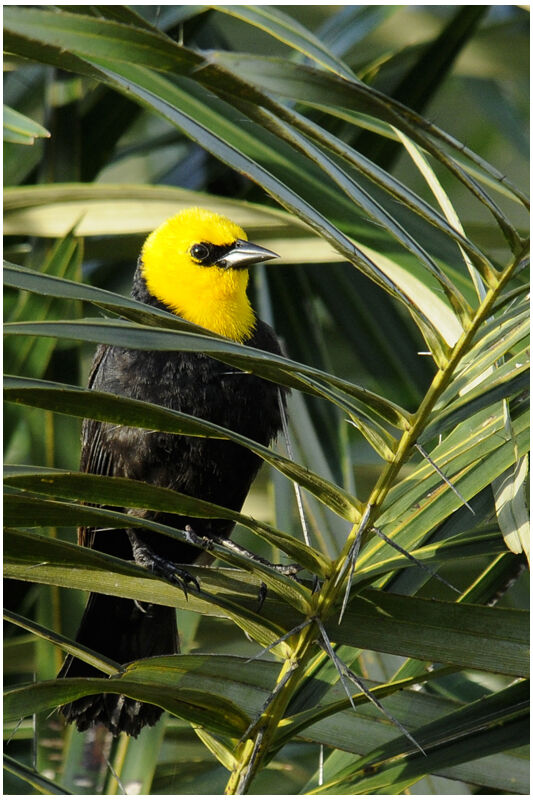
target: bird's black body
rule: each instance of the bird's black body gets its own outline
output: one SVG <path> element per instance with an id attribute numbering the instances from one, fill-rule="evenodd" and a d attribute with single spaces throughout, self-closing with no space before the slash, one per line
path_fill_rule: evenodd
<path id="1" fill-rule="evenodd" d="M 114 346 L 100 346 L 97 351 L 88 387 L 158 404 L 219 424 L 265 445 L 269 444 L 281 428 L 279 389 L 275 384 L 242 372 L 200 353 L 136 351 Z M 85 419 L 82 434 L 81 470 L 95 474 L 125 477 L 168 488 L 239 511 L 260 465 L 260 459 L 248 450 L 227 440 L 180 436 Z M 147 656 L 176 653 L 178 646 L 174 609 L 91 593 L 77 637 L 79 642 L 122 664 Z M 178 564 L 190 564 L 200 555 L 197 548 L 141 528 L 125 531 L 98 531 L 80 529 L 80 544 L 150 566 L 144 546 L 157 556 Z M 96 722 L 103 722 L 114 734 L 123 731 L 135 736 L 144 725 L 156 722 L 162 712 L 157 707 L 114 695 L 95 695 L 77 700 L 63 708 L 63 713 L 82 730 Z M 192 518 L 138 509 L 131 512 L 182 530 L 189 525 L 197 535 L 213 538 L 230 536 L 234 524 L 225 520 Z M 275 353 L 281 352 L 277 339 L 270 326 L 257 319 L 253 334 L 245 344 Z M 98 670 L 69 655 L 61 672 L 62 677 L 101 676 Z M 164 304 L 149 295 L 139 266 L 135 276 L 132 295 L 141 301 L 163 308 Z"/>

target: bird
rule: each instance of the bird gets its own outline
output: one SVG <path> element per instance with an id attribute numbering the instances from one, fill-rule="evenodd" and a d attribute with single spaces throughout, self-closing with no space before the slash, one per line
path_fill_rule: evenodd
<path id="1" fill-rule="evenodd" d="M 250 265 L 279 257 L 273 252 L 249 241 L 243 229 L 223 215 L 196 206 L 184 210 L 163 222 L 144 241 L 133 278 L 131 295 L 134 299 L 174 314 L 226 338 L 275 354 L 283 353 L 274 329 L 256 316 L 247 294 Z M 267 446 L 281 431 L 287 390 L 259 377 L 228 366 L 204 354 L 196 352 L 134 350 L 115 345 L 98 346 L 88 380 L 89 388 L 153 403 L 221 425 Z M 239 512 L 261 463 L 257 455 L 232 441 L 177 435 L 85 419 L 82 424 L 80 470 L 87 473 L 133 479 L 171 489 Z M 144 657 L 179 653 L 179 639 L 174 608 L 91 592 L 75 641 L 123 665 Z M 173 572 L 180 585 L 193 578 L 174 564 L 192 565 L 201 552 L 194 546 L 142 528 L 111 530 L 83 527 L 78 529 L 78 544 L 129 560 L 169 578 Z M 81 731 L 101 723 L 115 736 L 123 732 L 135 738 L 144 727 L 155 724 L 163 712 L 159 707 L 121 695 L 106 693 L 79 698 L 61 707 L 64 717 Z M 121 509 L 180 530 L 188 530 L 207 541 L 230 538 L 235 523 L 227 520 L 192 518 L 164 512 Z M 100 671 L 71 654 L 66 657 L 58 677 L 104 677 Z"/>

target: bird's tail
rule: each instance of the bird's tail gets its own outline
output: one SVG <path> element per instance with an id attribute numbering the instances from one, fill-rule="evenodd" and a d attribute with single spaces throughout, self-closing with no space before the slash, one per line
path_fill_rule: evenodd
<path id="1" fill-rule="evenodd" d="M 81 644 L 121 664 L 149 656 L 173 654 L 179 651 L 178 636 L 174 609 L 152 604 L 143 604 L 127 599 L 92 593 L 89 598 L 76 639 Z M 145 725 L 155 725 L 162 713 L 162 709 L 118 694 L 105 694 L 84 696 L 60 708 L 68 722 L 75 722 L 78 730 L 83 731 L 92 725 L 102 722 L 115 736 L 124 731 L 135 738 Z M 58 677 L 103 677 L 102 673 L 90 665 L 70 655 L 66 659 Z"/>

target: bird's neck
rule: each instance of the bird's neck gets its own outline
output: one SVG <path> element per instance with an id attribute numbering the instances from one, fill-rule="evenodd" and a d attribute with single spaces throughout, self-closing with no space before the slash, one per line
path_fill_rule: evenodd
<path id="1" fill-rule="evenodd" d="M 189 321 L 221 335 L 239 342 L 244 342 L 252 336 L 257 321 L 246 292 L 246 282 L 242 273 L 233 271 L 234 275 L 228 274 L 228 280 L 220 282 L 214 287 L 212 282 L 206 280 L 206 287 L 189 287 L 181 285 L 173 290 L 167 287 L 165 291 L 166 296 L 164 300 L 157 296 L 148 286 L 139 261 L 135 274 L 132 289 L 132 295 L 135 299 L 178 315 Z"/>

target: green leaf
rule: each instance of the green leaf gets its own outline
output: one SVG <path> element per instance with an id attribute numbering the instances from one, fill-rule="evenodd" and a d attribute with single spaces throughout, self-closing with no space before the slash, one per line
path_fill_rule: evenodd
<path id="1" fill-rule="evenodd" d="M 149 64 L 155 60 L 159 69 L 168 70 L 182 66 L 192 68 L 202 61 L 201 57 L 187 50 L 180 53 L 180 48 L 165 37 L 147 30 L 98 18 L 69 13 L 64 10 L 58 13 L 44 9 L 25 8 L 25 14 L 18 14 L 13 7 L 9 16 L 9 30 L 18 35 L 46 42 L 50 45 L 75 50 L 84 55 L 91 53 L 105 57 L 110 55 L 118 61 Z"/>
<path id="2" fill-rule="evenodd" d="M 409 551 L 412 556 L 424 564 L 446 564 L 446 562 L 458 563 L 464 559 L 495 554 L 502 552 L 503 548 L 500 535 L 492 527 L 481 533 L 477 533 L 470 536 L 459 535 L 445 540 L 432 543 Z M 376 560 L 368 567 L 358 566 L 357 572 L 354 578 L 354 585 L 366 584 L 367 579 L 384 574 L 389 573 L 398 568 L 405 569 L 416 565 L 398 552 L 391 556 L 386 553 L 387 548 L 383 548 L 384 552 L 380 550 L 381 560 Z M 389 546 L 389 554 L 392 550 Z"/>
<path id="3" fill-rule="evenodd" d="M 4 261 L 3 277 L 5 285 L 34 294 L 90 302 L 97 306 L 121 315 L 128 319 L 146 324 L 159 325 L 173 329 L 200 332 L 205 335 L 210 335 L 210 332 L 173 314 L 106 290 L 34 271 L 27 268 Z M 35 315 L 28 308 L 17 312 L 17 318 L 35 319 Z M 45 313 L 43 319 L 49 314 Z"/>
<path id="4" fill-rule="evenodd" d="M 501 405 L 497 405 L 478 413 L 458 426 L 430 453 L 431 457 L 466 500 L 472 500 L 499 475 L 516 461 L 516 446 L 520 456 L 529 449 L 528 422 L 528 413 L 522 409 L 514 422 L 515 441 L 510 441 L 505 431 Z M 376 526 L 410 552 L 418 546 L 426 534 L 433 530 L 461 506 L 463 502 L 445 483 L 429 462 L 423 461 L 419 467 L 412 470 L 410 475 L 394 487 L 389 493 Z M 387 545 L 376 538 L 368 543 L 358 560 L 358 566 L 362 567 L 374 561 Z M 476 523 L 469 510 L 467 531 Z"/>
<path id="5" fill-rule="evenodd" d="M 310 794 L 336 794 L 341 793 L 360 794 L 375 793 L 385 786 L 399 794 L 423 775 L 436 771 L 443 767 L 461 763 L 497 752 L 503 748 L 505 742 L 507 747 L 512 748 L 526 743 L 528 738 L 527 712 L 528 708 L 527 682 L 523 681 L 471 704 L 413 732 L 426 751 L 422 754 L 414 753 L 398 764 L 394 764 L 394 756 L 413 749 L 399 739 L 388 743 L 341 772 L 326 784 Z M 371 777 L 366 777 L 365 772 L 372 772 Z"/>
<path id="6" fill-rule="evenodd" d="M 394 140 L 398 139 L 397 132 L 390 125 L 362 112 L 353 111 L 346 107 L 333 106 L 325 102 L 324 103 L 309 101 L 305 103 L 311 108 L 331 115 L 337 119 L 345 121 L 360 128 L 377 134 L 386 139 Z M 527 199 L 521 191 L 516 186 L 508 187 L 509 180 L 503 181 L 493 176 L 494 168 L 489 165 L 489 175 L 482 166 L 478 167 L 470 160 L 471 153 L 467 151 L 467 155 L 463 155 L 456 150 L 454 160 L 465 172 L 474 177 L 477 182 L 485 185 L 495 192 L 520 205 L 526 205 Z"/>
<path id="7" fill-rule="evenodd" d="M 362 691 L 348 698 L 344 692 L 344 698 L 330 703 L 330 695 L 340 694 L 338 683 L 336 687 L 327 693 L 325 700 L 320 704 L 286 718 L 283 726 L 276 738 L 275 745 L 277 749 L 305 730 L 305 736 L 318 740 L 325 744 L 338 745 L 337 737 L 343 728 L 351 733 L 347 736 L 346 749 L 352 752 L 360 752 L 369 742 L 363 743 L 354 728 L 366 727 L 371 718 L 368 698 Z M 404 680 L 394 681 L 381 685 L 368 686 L 375 698 L 380 699 L 391 697 L 396 701 L 395 705 L 399 705 L 398 699 L 409 686 L 417 682 L 424 682 L 426 675 L 419 676 Z M 325 720 L 329 721 L 333 716 L 336 729 L 334 734 L 332 722 L 321 724 Z M 308 695 L 312 690 L 312 686 L 307 685 Z M 378 716 L 378 724 L 383 719 Z M 357 720 L 357 727 L 352 723 Z M 324 679 L 321 673 L 319 680 Z M 311 734 L 310 728 L 314 729 Z"/>
<path id="8" fill-rule="evenodd" d="M 312 59 L 322 66 L 345 78 L 354 78 L 352 70 L 325 47 L 323 43 L 306 28 L 274 6 L 248 6 L 244 5 L 232 6 L 217 5 L 211 7 L 216 11 L 226 13 L 260 29 L 302 54 Z"/>
<path id="9" fill-rule="evenodd" d="M 442 408 L 459 396 L 464 396 L 469 389 L 480 383 L 480 379 L 486 371 L 496 365 L 498 361 L 510 351 L 514 351 L 512 358 L 516 361 L 516 352 L 519 346 L 521 351 L 529 333 L 529 325 L 528 312 L 516 316 L 506 326 L 502 325 L 498 331 L 490 333 L 481 339 L 461 361 L 454 377 L 436 405 L 436 409 Z"/>
<path id="10" fill-rule="evenodd" d="M 114 528 L 141 527 L 167 534 L 181 543 L 189 543 L 190 539 L 186 532 L 152 521 L 145 520 L 142 524 L 137 518 L 135 523 L 130 523 L 130 515 L 105 509 L 94 510 L 87 512 L 86 506 L 41 500 L 39 504 L 40 497 L 24 492 L 20 494 L 8 494 L 5 498 L 5 506 L 12 525 L 46 524 L 45 520 L 50 524 L 83 524 L 90 525 L 91 521 L 102 523 Z M 289 603 L 305 614 L 309 611 L 308 592 L 294 580 L 278 573 L 273 567 L 251 559 L 220 544 L 216 541 L 209 541 L 209 551 L 223 560 L 257 575 L 267 586 L 285 597 Z M 80 481 L 85 485 L 94 485 L 94 480 Z M 180 548 L 177 543 L 175 557 L 179 560 Z M 28 503 L 28 517 L 24 512 L 24 502 Z M 156 502 L 148 500 L 149 505 L 160 505 L 162 501 Z M 105 495 L 106 491 L 100 491 L 95 496 Z M 59 493 L 70 494 L 66 489 Z M 191 506 L 186 498 L 184 505 Z M 44 478 L 45 482 L 54 478 Z M 152 494 L 148 489 L 145 494 Z M 175 500 L 173 506 L 177 505 Z"/>
<path id="11" fill-rule="evenodd" d="M 6 345 L 4 368 L 10 371 L 28 373 L 40 378 L 44 374 L 56 346 L 55 343 L 28 337 L 16 348 L 11 344 Z M 77 242 L 72 233 L 68 233 L 66 237 L 57 242 L 43 264 L 44 280 L 60 280 L 66 275 L 74 276 L 80 267 L 82 255 L 81 243 Z M 40 294 L 32 293 L 20 297 L 11 316 L 12 321 L 28 319 L 44 319 L 67 313 L 68 304 Z"/>
<path id="12" fill-rule="evenodd" d="M 351 753 L 375 753 L 384 749 L 393 738 L 397 740 L 400 748 L 405 751 L 406 741 L 392 732 L 390 723 L 363 706 L 359 706 L 356 712 L 349 710 L 322 721 L 305 732 L 304 737 L 338 748 L 324 761 L 322 784 L 326 784 L 337 775 L 353 773 L 355 764 L 362 764 L 362 759 L 355 759 Z M 482 786 L 489 786 L 509 792 L 529 792 L 529 776 L 527 752 L 522 753 L 515 751 L 500 752 L 454 765 L 441 765 L 434 770 L 433 774 Z M 432 724 L 437 728 L 444 716 L 459 710 L 458 704 L 447 697 L 408 689 L 389 696 L 386 701 L 387 708 L 411 730 Z M 319 776 L 316 772 L 301 792 L 316 791 L 319 784 Z M 368 687 L 379 692 L 380 688 L 371 682 Z M 369 767 L 367 773 L 371 776 L 374 770 Z M 421 766 L 427 765 L 422 756 Z M 396 762 L 406 764 L 406 759 Z"/>
<path id="13" fill-rule="evenodd" d="M 340 399 L 339 394 L 328 390 L 323 387 L 310 377 L 306 377 L 302 382 L 312 388 L 316 388 L 322 396 L 328 398 L 333 404 L 338 406 L 343 412 L 349 415 L 348 421 L 361 432 L 367 441 L 382 458 L 387 461 L 393 461 L 397 442 L 381 424 L 369 416 L 368 409 L 362 404 L 350 398 Z"/>
<path id="14" fill-rule="evenodd" d="M 295 111 L 290 111 L 279 104 L 276 109 L 281 118 L 289 122 L 297 129 L 344 160 L 359 172 L 419 216 L 445 233 L 465 250 L 481 271 L 491 271 L 492 267 L 486 256 L 470 241 L 422 198 L 393 176 L 333 135 Z M 429 270 L 434 273 L 442 284 L 446 285 L 451 294 L 456 295 L 456 291 L 447 278 L 433 261 L 428 261 L 425 255 L 421 254 Z M 416 241 L 405 242 L 407 248 L 419 253 Z M 404 241 L 404 232 L 398 227 L 397 238 Z M 457 295 L 460 309 L 465 301 Z M 393 226 L 390 232 L 395 232 Z"/>
<path id="15" fill-rule="evenodd" d="M 527 638 L 528 614 L 521 611 L 452 603 L 403 596 L 390 593 L 367 590 L 362 596 L 354 598 L 347 610 L 340 627 L 329 621 L 325 626 L 332 641 L 357 647 L 372 649 L 378 641 L 380 650 L 422 659 L 523 677 L 528 675 L 527 652 Z"/>
<path id="16" fill-rule="evenodd" d="M 394 84 L 389 91 L 395 100 L 419 112 L 425 108 L 444 83 L 456 60 L 474 35 L 487 10 L 485 6 L 455 8 L 453 14 L 442 26 L 438 34 L 434 38 L 417 50 L 414 62 L 404 71 L 401 63 L 396 65 L 399 75 Z M 373 151 L 374 156 L 379 163 L 391 167 L 402 149 L 383 139 L 378 145 L 374 144 Z M 364 151 L 369 147 L 365 136 L 358 141 L 358 146 Z M 400 52 L 399 59 L 404 55 Z"/>
<path id="17" fill-rule="evenodd" d="M 22 780 L 35 789 L 38 793 L 45 794 L 51 794 L 68 795 L 72 793 L 65 789 L 54 782 L 44 777 L 35 770 L 20 762 L 8 755 L 4 753 L 4 769 Z"/>
<path id="18" fill-rule="evenodd" d="M 238 737 L 246 730 L 248 719 L 237 706 L 218 695 L 213 695 L 196 688 L 166 687 L 160 683 L 156 685 L 124 678 L 91 678 L 75 679 L 64 678 L 56 681 L 49 681 L 13 689 L 7 692 L 4 697 L 4 712 L 7 720 L 16 720 L 34 713 L 48 710 L 82 697 L 101 692 L 113 692 L 158 705 L 181 718 L 205 727 L 209 730 L 228 735 Z"/>
<path id="19" fill-rule="evenodd" d="M 526 197 L 481 156 L 524 166 L 525 10 L 515 7 L 473 37 L 476 60 L 465 58 L 451 83 L 441 78 L 481 10 L 423 11 L 394 7 L 294 9 L 88 6 L 34 7 L 5 9 L 6 102 L 30 117 L 41 107 L 55 147 L 6 145 L 6 180 L 15 185 L 5 193 L 9 258 L 41 270 L 49 236 L 87 235 L 87 280 L 119 291 L 138 254 L 141 236 L 185 205 L 215 206 L 293 266 L 255 269 L 252 289 L 261 317 L 270 322 L 296 359 L 273 362 L 245 348 L 228 353 L 236 366 L 292 388 L 290 433 L 296 456 L 276 461 L 276 528 L 249 520 L 258 535 L 325 579 L 313 587 L 306 579 L 296 586 L 235 553 L 225 555 L 232 569 L 189 569 L 201 582 L 188 596 L 135 565 L 24 530 L 6 532 L 6 573 L 27 583 L 24 605 L 7 589 L 17 611 L 36 608 L 36 623 L 22 622 L 39 644 L 17 634 L 7 652 L 8 679 L 46 669 L 52 677 L 60 648 L 78 647 L 52 631 L 73 630 L 83 602 L 75 587 L 180 607 L 182 647 L 195 647 L 194 657 L 137 662 L 127 668 L 132 682 L 166 695 L 172 686 L 206 692 L 205 718 L 219 697 L 234 704 L 264 737 L 257 761 L 246 774 L 255 741 L 238 744 L 241 733 L 207 729 L 166 715 L 142 743 L 117 742 L 110 753 L 112 775 L 102 787 L 86 767 L 81 734 L 69 729 L 64 748 L 63 785 L 102 793 L 124 792 L 222 794 L 225 768 L 255 779 L 239 791 L 269 792 L 274 772 L 281 795 L 317 790 L 316 751 L 325 745 L 324 790 L 358 793 L 528 792 L 525 746 L 520 746 L 525 712 L 497 691 L 527 670 L 525 608 L 523 557 L 507 551 L 498 523 L 516 547 L 525 519 L 524 475 L 529 444 L 525 386 L 527 346 Z M 9 382 L 11 397 L 21 404 L 7 407 L 8 462 L 75 468 L 80 417 L 101 414 L 119 425 L 151 422 L 192 435 L 229 436 L 225 430 L 192 430 L 198 422 L 63 385 L 86 373 L 90 338 L 103 329 L 81 322 L 79 347 L 31 332 L 7 339 L 8 352 L 51 381 Z M 104 322 L 109 336 L 178 337 L 190 347 L 227 348 L 221 338 L 113 294 L 8 266 L 7 315 L 10 322 L 77 318 L 80 300 L 138 324 Z M 194 510 L 185 497 L 154 495 L 144 486 L 94 483 L 91 477 L 25 466 L 9 472 L 5 519 L 20 525 L 54 523 L 125 527 L 121 513 L 72 501 L 108 502 L 113 489 L 126 502 Z M 340 657 L 380 695 L 386 707 L 412 734 L 426 736 L 426 758 L 418 757 L 390 723 L 358 695 L 354 712 L 311 627 L 300 629 L 273 649 L 280 663 L 204 657 L 196 648 L 250 654 L 270 644 L 318 613 Z M 438 211 L 412 164 L 405 161 L 397 178 L 375 163 L 388 144 L 428 157 L 421 176 L 434 172 L 449 198 Z M 435 109 L 467 97 L 468 112 L 455 129 L 480 148 L 480 157 L 416 112 L 437 87 Z M 369 499 L 370 521 L 356 562 L 346 618 L 335 626 L 345 580 L 334 581 L 365 509 L 355 496 Z M 377 535 L 375 527 L 463 590 L 457 604 L 430 599 L 450 595 Z M 50 778 L 57 772 L 46 715 L 37 721 L 37 769 Z M 335 563 L 287 535 L 301 532 L 292 486 L 278 472 L 304 485 L 301 501 L 309 535 Z M 31 725 L 17 731 L 22 760 L 30 764 Z M 96 183 L 28 186 L 65 175 Z M 268 577 L 269 592 L 262 613 L 257 612 L 257 588 Z M 358 152 L 361 129 L 375 133 L 365 158 Z M 474 516 L 445 482 L 443 474 L 469 500 Z M 468 273 L 472 265 L 485 279 L 474 288 Z M 206 191 L 219 186 L 238 200 L 224 199 Z M 255 551 L 255 534 L 241 530 L 245 545 Z M 199 193 L 148 183 L 184 183 Z M 34 775 L 36 791 L 58 791 Z M 287 56 L 263 58 L 270 38 L 273 50 Z M 245 204 L 266 196 L 272 208 Z M 401 101 L 388 97 L 403 80 Z M 416 447 L 422 443 L 441 473 Z M 415 354 L 430 349 L 433 361 Z M 418 675 L 421 688 L 406 688 Z M 32 343 L 31 365 L 23 349 Z M 505 602 L 488 606 L 505 591 Z"/>
<path id="20" fill-rule="evenodd" d="M 40 625 L 22 616 L 9 611 L 4 611 L 4 620 L 18 626 L 45 640 L 57 645 L 61 646 L 63 650 L 76 656 L 82 657 L 85 662 L 108 674 L 113 674 L 117 672 L 120 667 L 118 663 L 103 657 L 88 648 L 82 647 L 63 636 L 47 629 Z"/>
<path id="21" fill-rule="evenodd" d="M 38 39 L 58 48 L 71 49 L 86 57 L 97 59 L 112 57 L 115 67 L 123 61 L 131 60 L 137 54 L 139 62 L 160 70 L 175 69 L 182 74 L 190 74 L 201 81 L 205 78 L 202 72 L 197 76 L 194 71 L 202 61 L 201 56 L 183 47 L 173 46 L 172 42 L 145 29 L 132 28 L 107 21 L 63 12 L 58 14 L 41 11 L 11 9 L 5 19 L 6 43 L 9 48 L 10 36 L 14 39 L 13 46 L 25 40 Z M 420 144 L 425 145 L 488 206 L 512 244 L 519 247 L 520 243 L 515 231 L 501 212 L 451 159 L 446 159 L 443 153 L 433 146 L 432 142 L 426 134 L 426 130 L 458 150 L 464 152 L 490 172 L 496 171 L 451 137 L 411 112 L 407 114 L 404 107 L 354 79 L 340 78 L 319 72 L 321 85 L 326 78 L 328 82 L 327 101 L 346 104 L 337 96 L 347 89 L 349 94 L 363 93 L 374 114 L 403 129 L 405 133 L 415 135 Z M 300 70 L 300 75 L 307 74 L 306 87 L 312 83 L 308 75 L 316 71 L 284 61 L 285 82 L 291 71 Z M 350 97 L 347 103 L 350 108 L 354 106 L 354 97 Z M 268 69 L 264 66 L 261 71 L 263 77 L 267 75 Z M 246 74 L 247 70 L 239 67 L 240 74 Z M 497 172 L 497 177 L 505 181 L 505 177 Z"/>
<path id="22" fill-rule="evenodd" d="M 307 156 L 335 181 L 339 188 L 377 224 L 386 230 L 422 263 L 429 273 L 438 280 L 455 310 L 464 319 L 465 325 L 471 318 L 471 309 L 453 284 L 419 243 L 395 219 L 385 208 L 376 202 L 368 192 L 359 185 L 331 159 L 295 130 L 282 122 L 279 118 L 280 114 L 294 124 L 298 120 L 295 115 L 291 115 L 281 106 L 274 107 L 273 111 L 279 114 L 257 110 L 253 104 L 243 104 L 243 108 L 251 118 L 263 124 L 266 128 L 287 141 Z M 401 297 L 401 291 L 397 282 L 395 291 L 390 285 L 388 273 L 383 274 L 378 261 L 374 258 L 372 262 L 359 260 L 356 265 L 378 283 Z M 418 298 L 412 294 L 409 298 L 411 306 L 417 305 Z"/>
<path id="23" fill-rule="evenodd" d="M 236 767 L 238 763 L 231 750 L 220 741 L 220 739 L 213 736 L 204 729 L 198 727 L 195 730 L 197 736 L 208 749 L 225 768 L 229 773 Z"/>
<path id="24" fill-rule="evenodd" d="M 193 327 L 186 322 L 187 331 L 181 334 L 156 328 L 148 328 L 119 320 L 73 320 L 75 321 L 7 323 L 6 332 L 12 335 L 39 335 L 118 345 L 144 350 L 179 350 L 187 352 L 204 352 L 224 362 L 259 375 L 269 380 L 296 388 L 302 388 L 314 394 L 321 394 L 320 383 L 326 382 L 329 393 L 337 389 L 355 399 L 396 427 L 408 429 L 411 416 L 399 406 L 366 389 L 336 376 L 278 355 L 246 346 L 230 340 L 202 334 L 196 335 L 188 331 Z M 308 381 L 300 379 L 299 374 L 315 378 L 312 388 Z M 338 400 L 343 402 L 343 394 L 338 394 Z"/>
<path id="25" fill-rule="evenodd" d="M 185 132 L 192 139 L 214 154 L 221 160 L 257 182 L 286 208 L 303 220 L 361 270 L 375 279 L 409 307 L 412 307 L 403 288 L 390 280 L 386 271 L 373 261 L 369 250 L 359 247 L 305 200 L 256 162 L 244 156 L 243 151 L 237 151 L 235 147 L 213 134 L 214 124 L 208 128 L 199 124 L 196 117 L 192 118 L 179 111 L 179 101 L 174 87 L 157 75 L 129 68 L 127 77 L 116 71 L 116 64 L 99 59 L 99 64 L 103 74 L 115 85 L 123 91 L 128 88 L 129 92 L 137 95 L 139 102 L 151 108 Z M 433 327 L 431 312 L 418 308 L 417 315 L 430 331 Z"/>
<path id="26" fill-rule="evenodd" d="M 523 351 L 492 371 L 485 379 L 479 382 L 474 382 L 474 387 L 446 406 L 443 410 L 431 415 L 431 420 L 424 432 L 421 441 L 431 440 L 436 434 L 441 435 L 452 426 L 471 418 L 479 411 L 493 405 L 499 400 L 511 397 L 529 387 L 529 350 L 526 346 Z"/>
<path id="27" fill-rule="evenodd" d="M 24 17 L 12 17 L 10 31 L 14 36 L 13 48 L 19 48 L 29 35 L 32 48 L 32 56 L 36 56 L 33 36 L 37 35 L 41 42 L 45 36 L 48 43 L 41 56 L 46 60 L 57 57 L 57 49 L 63 52 L 67 45 L 67 40 L 84 55 L 99 59 L 98 67 L 86 65 L 88 74 L 93 76 L 96 70 L 100 78 L 164 116 L 224 162 L 253 179 L 306 222 L 346 251 L 349 257 L 359 258 L 356 247 L 308 203 L 246 153 L 250 150 L 257 152 L 257 140 L 244 132 L 241 124 L 236 124 L 206 104 L 196 102 L 190 91 L 183 91 L 160 76 L 143 67 L 139 70 L 131 60 L 132 49 L 126 44 L 128 27 L 101 20 L 66 14 L 49 14 L 41 27 L 39 13 Z M 169 49 L 175 45 L 164 38 L 162 59 L 156 59 L 154 47 L 160 37 L 137 28 L 131 46 L 145 48 L 139 63 L 144 63 L 148 52 L 151 64 L 162 70 L 169 69 Z M 179 73 L 196 76 L 202 60 L 197 54 L 180 47 L 181 55 L 172 62 Z M 83 61 L 76 59 L 76 69 L 83 71 Z M 125 60 L 115 60 L 122 53 Z M 105 60 L 109 53 L 114 57 L 110 60 Z"/>
<path id="28" fill-rule="evenodd" d="M 12 108 L 4 104 L 3 109 L 3 127 L 4 131 L 3 135 L 4 141 L 8 141 L 21 144 L 28 145 L 34 144 L 36 138 L 46 138 L 50 137 L 50 132 L 36 122 Z"/>
<path id="29" fill-rule="evenodd" d="M 11 235 L 30 234 L 51 237 L 63 236 L 75 226 L 78 236 L 120 235 L 149 233 L 165 219 L 190 206 L 212 204 L 222 214 L 239 220 L 239 224 L 246 230 L 253 230 L 254 239 L 266 240 L 280 235 L 280 228 L 289 234 L 289 243 L 294 235 L 306 236 L 309 242 L 309 233 L 303 225 L 281 210 L 202 192 L 161 185 L 94 183 L 51 183 L 28 186 L 6 187 L 4 199 L 5 233 Z M 316 247 L 322 245 L 318 237 L 312 237 Z"/>
<path id="30" fill-rule="evenodd" d="M 402 131 L 433 155 L 442 163 L 491 211 L 515 253 L 520 251 L 520 238 L 507 218 L 475 181 L 471 179 L 455 160 L 447 156 L 433 141 L 432 136 L 470 158 L 473 162 L 493 176 L 506 181 L 504 176 L 455 139 L 402 104 L 355 79 L 347 80 L 278 58 L 253 56 L 241 53 L 219 52 L 208 57 L 231 72 L 246 75 L 259 89 L 268 93 L 279 94 L 304 103 L 318 103 L 334 113 L 339 106 L 365 113 L 387 122 Z"/>
<path id="31" fill-rule="evenodd" d="M 432 330 L 435 315 L 433 309 L 420 310 L 419 299 L 425 295 L 409 292 L 409 301 L 402 286 L 396 286 L 380 266 L 375 264 L 370 256 L 346 237 L 322 215 L 281 180 L 275 178 L 269 170 L 265 170 L 257 161 L 244 157 L 242 132 L 229 130 L 226 120 L 216 125 L 212 119 L 208 121 L 209 128 L 198 123 L 206 116 L 198 111 L 191 116 L 178 110 L 190 104 L 190 97 L 178 98 L 176 87 L 171 85 L 160 77 L 143 69 L 139 71 L 130 65 L 126 69 L 121 62 L 102 60 L 101 55 L 94 56 L 98 61 L 103 76 L 121 89 L 137 95 L 139 102 L 147 104 L 158 113 L 162 114 L 223 161 L 251 177 L 287 208 L 305 221 L 362 270 L 371 275 L 409 306 L 418 305 L 417 316 L 428 331 Z M 224 97 L 228 90 L 227 79 L 221 80 L 215 70 L 214 83 L 209 78 L 209 70 L 193 73 L 207 78 L 204 82 L 208 88 L 221 92 Z M 90 48 L 84 38 L 79 42 L 79 19 L 72 39 L 84 54 Z M 236 141 L 235 136 L 239 137 L 240 151 L 229 143 Z M 86 31 L 92 30 L 92 22 L 86 19 Z M 68 35 L 72 33 L 70 20 L 66 20 Z M 109 23 L 110 36 L 114 35 L 114 23 Z M 438 352 L 438 344 L 430 337 L 434 349 Z M 165 69 L 166 63 L 164 58 L 159 67 Z M 55 19 L 55 25 L 62 24 Z M 54 34 L 50 40 L 55 42 Z M 213 136 L 214 129 L 218 135 Z"/>

